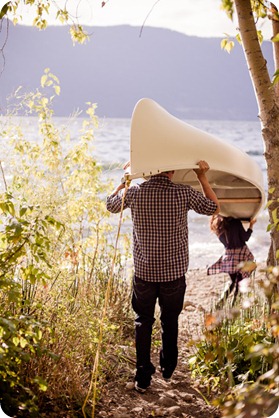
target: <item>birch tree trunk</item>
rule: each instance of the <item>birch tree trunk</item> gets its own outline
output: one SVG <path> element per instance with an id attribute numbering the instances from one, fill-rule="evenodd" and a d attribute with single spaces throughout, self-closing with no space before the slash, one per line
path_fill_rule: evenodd
<path id="1" fill-rule="evenodd" d="M 268 190 L 268 201 L 275 200 L 268 208 L 270 223 L 276 225 L 270 232 L 271 238 L 271 242 L 267 262 L 270 265 L 278 265 L 279 260 L 276 257 L 276 253 L 279 249 L 279 230 L 277 230 L 277 226 L 279 227 L 278 219 L 279 193 L 279 110 L 278 103 L 277 88 L 272 87 L 270 77 L 267 68 L 267 64 L 262 52 L 258 38 L 250 0 L 235 0 L 235 5 L 238 21 L 238 25 L 242 42 L 242 45 L 258 105 L 259 113 L 259 118 L 261 123 L 262 135 L 264 143 L 264 154 L 267 166 Z"/>
<path id="2" fill-rule="evenodd" d="M 271 3 L 270 8 L 270 13 L 269 18 L 271 19 L 272 23 L 273 34 L 274 36 L 279 33 L 278 11 L 276 7 L 273 3 Z M 274 70 L 278 69 L 279 67 L 279 42 L 274 42 L 273 45 L 273 51 L 274 63 L 275 67 Z M 275 93 L 277 102 L 278 104 L 279 96 L 279 83 L 276 83 L 274 87 L 275 87 Z"/>

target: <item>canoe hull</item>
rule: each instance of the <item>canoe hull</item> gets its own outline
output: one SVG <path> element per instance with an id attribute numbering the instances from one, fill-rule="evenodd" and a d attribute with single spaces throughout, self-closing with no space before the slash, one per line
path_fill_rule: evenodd
<path id="1" fill-rule="evenodd" d="M 130 145 L 130 179 L 146 178 L 164 171 L 175 170 L 173 181 L 176 183 L 189 185 L 200 191 L 200 185 L 192 168 L 197 168 L 198 161 L 205 160 L 209 163 L 210 169 L 207 173 L 208 179 L 220 202 L 221 214 L 225 216 L 231 216 L 242 219 L 249 219 L 255 217 L 263 207 L 265 199 L 262 171 L 252 158 L 241 150 L 222 140 L 176 118 L 151 99 L 141 99 L 136 105 L 134 109 L 131 122 Z"/>

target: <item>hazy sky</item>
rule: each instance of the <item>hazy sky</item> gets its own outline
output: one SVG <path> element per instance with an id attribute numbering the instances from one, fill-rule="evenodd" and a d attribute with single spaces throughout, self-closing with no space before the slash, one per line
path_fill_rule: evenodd
<path id="1" fill-rule="evenodd" d="M 166 28 L 174 30 L 190 35 L 194 35 L 204 37 L 223 37 L 225 32 L 234 36 L 236 32 L 236 23 L 232 23 L 227 17 L 224 11 L 220 10 L 221 0 L 108 0 L 102 8 L 102 0 L 68 0 L 67 7 L 74 16 L 78 16 L 80 23 L 89 26 L 103 26 L 123 24 L 127 24 L 135 26 L 140 26 L 144 25 Z M 32 24 L 32 16 L 24 12 L 22 24 Z M 267 31 L 270 25 L 266 24 L 262 28 L 267 38 L 272 35 Z M 51 16 L 55 17 L 55 12 L 48 17 L 49 23 L 55 23 Z M 63 7 L 65 0 L 56 0 L 56 3 Z M 6 0 L 0 0 L 0 7 L 8 1 Z M 279 6 L 279 0 L 273 0 L 274 5 Z"/>

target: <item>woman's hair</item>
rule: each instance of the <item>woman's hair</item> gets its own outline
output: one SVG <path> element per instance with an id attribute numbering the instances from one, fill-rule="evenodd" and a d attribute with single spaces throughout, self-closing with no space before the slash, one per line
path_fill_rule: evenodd
<path id="1" fill-rule="evenodd" d="M 213 215 L 210 220 L 210 228 L 212 232 L 219 236 L 227 230 L 228 225 L 229 221 L 233 218 L 222 217 L 224 216 L 218 214 L 214 215 Z"/>

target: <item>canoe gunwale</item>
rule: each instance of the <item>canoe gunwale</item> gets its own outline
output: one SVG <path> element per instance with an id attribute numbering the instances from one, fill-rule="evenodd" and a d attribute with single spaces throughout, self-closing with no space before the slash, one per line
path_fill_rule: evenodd
<path id="1" fill-rule="evenodd" d="M 159 174 L 167 171 L 188 170 L 192 170 L 198 168 L 198 164 L 182 164 L 184 165 L 174 166 L 172 165 L 159 168 L 155 168 L 143 171 L 139 171 L 132 174 L 128 173 L 125 174 L 127 180 L 131 180 L 139 178 L 144 178 Z"/>
<path id="2" fill-rule="evenodd" d="M 179 166 L 179 168 L 173 166 L 166 168 L 155 169 L 138 172 L 132 174 L 130 173 L 125 173 L 124 176 L 125 180 L 133 180 L 141 178 L 141 179 L 145 179 L 150 177 L 167 171 L 188 170 L 192 170 L 199 167 L 198 165 L 192 166 L 194 165 L 184 166 L 183 167 Z M 247 183 L 242 185 L 240 184 L 237 185 L 237 189 L 255 189 L 259 190 L 262 195 L 264 195 L 264 191 L 260 185 L 243 176 L 239 176 L 239 174 L 229 170 L 224 173 L 234 176 L 240 180 Z M 212 188 L 225 189 L 236 189 L 235 185 L 231 185 L 225 182 L 212 181 L 211 182 L 209 178 L 209 182 Z M 223 170 L 218 170 L 211 167 L 208 172 L 213 171 L 220 174 L 224 172 Z M 174 183 L 179 184 L 188 184 L 190 185 L 194 182 L 191 181 L 185 182 L 174 181 Z M 195 183 L 199 184 L 198 177 Z"/>

